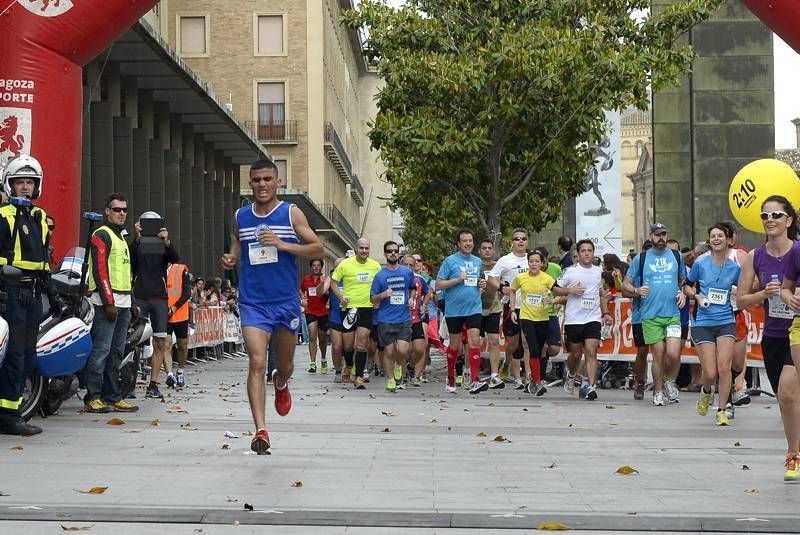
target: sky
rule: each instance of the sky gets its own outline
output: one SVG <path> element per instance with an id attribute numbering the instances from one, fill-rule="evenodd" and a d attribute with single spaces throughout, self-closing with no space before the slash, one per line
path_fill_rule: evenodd
<path id="1" fill-rule="evenodd" d="M 775 149 L 799 148 L 795 125 L 790 120 L 800 117 L 800 99 L 797 95 L 800 91 L 800 53 L 796 52 L 774 33 L 774 59 L 775 121 Z M 405 0 L 386 0 L 389 4 L 399 8 Z"/>

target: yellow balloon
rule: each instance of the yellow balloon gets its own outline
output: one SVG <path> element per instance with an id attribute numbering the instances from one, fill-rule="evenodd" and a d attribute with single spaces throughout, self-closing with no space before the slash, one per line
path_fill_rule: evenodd
<path id="1" fill-rule="evenodd" d="M 796 209 L 800 208 L 800 180 L 795 172 L 789 165 L 774 159 L 761 159 L 750 163 L 743 167 L 732 180 L 729 190 L 729 207 L 736 220 L 744 227 L 755 232 L 764 233 L 763 226 L 760 217 L 762 204 L 770 195 L 781 195 L 787 198 Z"/>

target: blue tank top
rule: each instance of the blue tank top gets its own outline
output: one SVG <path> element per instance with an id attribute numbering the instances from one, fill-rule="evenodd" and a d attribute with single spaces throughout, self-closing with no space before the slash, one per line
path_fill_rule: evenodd
<path id="1" fill-rule="evenodd" d="M 298 275 L 295 255 L 279 250 L 272 246 L 262 246 L 256 238 L 263 228 L 267 227 L 285 242 L 297 244 L 299 240 L 295 233 L 291 219 L 291 204 L 280 201 L 267 216 L 258 216 L 253 212 L 254 204 L 247 205 L 237 210 L 236 219 L 241 247 L 240 294 L 240 301 L 245 304 L 282 304 L 299 301 L 298 286 Z"/>

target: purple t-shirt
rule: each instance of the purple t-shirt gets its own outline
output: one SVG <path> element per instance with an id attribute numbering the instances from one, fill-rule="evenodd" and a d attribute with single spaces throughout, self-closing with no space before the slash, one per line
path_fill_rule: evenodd
<path id="1" fill-rule="evenodd" d="M 759 286 L 762 291 L 771 280 L 773 275 L 777 275 L 782 283 L 784 276 L 797 281 L 800 271 L 800 242 L 796 242 L 789 252 L 781 260 L 767 253 L 764 243 L 755 249 L 753 261 L 754 269 L 759 281 Z M 785 310 L 778 295 L 764 301 L 765 317 L 765 325 L 763 335 L 771 337 L 786 337 L 793 320 L 788 317 L 775 317 L 774 315 L 781 314 L 780 310 Z M 772 315 L 770 314 L 772 308 Z"/>

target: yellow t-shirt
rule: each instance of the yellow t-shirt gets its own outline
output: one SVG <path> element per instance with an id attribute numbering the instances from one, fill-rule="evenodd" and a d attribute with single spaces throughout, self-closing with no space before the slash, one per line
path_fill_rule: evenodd
<path id="1" fill-rule="evenodd" d="M 543 300 L 550 295 L 550 291 L 555 282 L 553 278 L 545 272 L 541 272 L 535 276 L 531 276 L 529 271 L 517 275 L 511 284 L 511 288 L 515 290 L 520 290 L 521 299 L 520 308 L 520 319 L 524 319 L 532 321 L 545 321 L 549 320 L 549 314 L 548 309 Z"/>
<path id="2" fill-rule="evenodd" d="M 350 257 L 341 262 L 332 275 L 333 280 L 339 282 L 343 282 L 343 296 L 349 299 L 348 307 L 365 308 L 372 308 L 372 303 L 370 301 L 370 290 L 374 276 L 381 270 L 380 264 L 369 257 L 364 263 L 360 263 L 356 257 Z"/>

